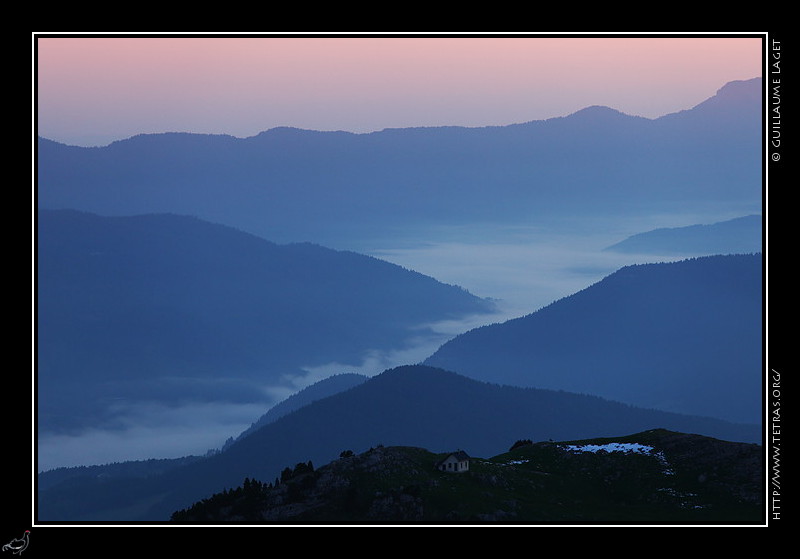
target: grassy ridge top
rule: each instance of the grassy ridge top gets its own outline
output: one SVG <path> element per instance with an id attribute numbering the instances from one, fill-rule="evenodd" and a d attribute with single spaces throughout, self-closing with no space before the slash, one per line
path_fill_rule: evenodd
<path id="1" fill-rule="evenodd" d="M 454 474 L 437 471 L 435 463 L 447 456 L 416 447 L 377 447 L 361 454 L 344 457 L 318 469 L 298 464 L 294 474 L 268 484 L 247 480 L 244 486 L 212 497 L 172 515 L 175 523 L 322 524 L 526 524 L 687 523 L 691 524 L 756 523 L 763 520 L 761 469 L 762 446 L 731 442 L 659 429 L 618 438 L 524 444 L 490 459 L 472 457 L 469 472 Z"/>

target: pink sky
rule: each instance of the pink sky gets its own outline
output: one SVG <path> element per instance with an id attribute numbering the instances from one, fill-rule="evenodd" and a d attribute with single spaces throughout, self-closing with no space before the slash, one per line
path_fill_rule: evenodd
<path id="1" fill-rule="evenodd" d="M 719 35 L 702 38 L 595 37 L 591 38 L 500 37 L 284 38 L 255 36 L 246 38 L 88 37 L 35 37 L 34 69 L 38 78 L 37 134 L 74 145 L 100 145 L 137 134 L 172 131 L 228 134 L 243 138 L 277 126 L 364 132 L 398 127 L 451 125 L 462 126 L 501 125 L 562 116 L 590 105 L 606 105 L 630 114 L 652 118 L 694 106 L 712 95 L 727 82 L 761 76 L 762 70 L 761 37 L 725 38 Z"/>

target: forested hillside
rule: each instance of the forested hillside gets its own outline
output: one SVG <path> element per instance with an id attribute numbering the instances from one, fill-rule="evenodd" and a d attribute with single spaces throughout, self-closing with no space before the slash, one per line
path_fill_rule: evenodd
<path id="1" fill-rule="evenodd" d="M 703 257 L 675 262 L 627 266 L 591 286 L 524 317 L 471 330 L 451 340 L 424 362 L 428 365 L 445 368 L 482 381 L 591 394 L 637 406 L 748 423 L 761 422 L 763 275 L 761 254 Z"/>

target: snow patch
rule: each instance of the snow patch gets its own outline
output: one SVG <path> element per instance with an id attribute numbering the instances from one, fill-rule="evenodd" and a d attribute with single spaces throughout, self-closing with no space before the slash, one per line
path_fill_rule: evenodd
<path id="1" fill-rule="evenodd" d="M 652 454 L 654 450 L 653 447 L 636 443 L 610 443 L 602 445 L 565 445 L 566 449 L 573 452 L 589 452 L 596 453 L 600 451 L 611 452 L 637 453 L 644 454 Z"/>
<path id="2" fill-rule="evenodd" d="M 592 444 L 584 445 L 562 445 L 566 450 L 577 453 L 586 452 L 596 453 L 601 451 L 608 452 L 620 452 L 628 454 L 643 454 L 655 457 L 664 468 L 663 473 L 667 475 L 674 475 L 674 472 L 669 465 L 666 459 L 661 451 L 656 451 L 652 446 L 635 443 L 609 443 L 602 445 L 596 445 Z"/>

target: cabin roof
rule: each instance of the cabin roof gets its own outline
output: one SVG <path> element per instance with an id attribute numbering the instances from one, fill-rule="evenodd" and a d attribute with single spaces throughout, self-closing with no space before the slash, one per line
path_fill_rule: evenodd
<path id="1" fill-rule="evenodd" d="M 462 450 L 457 450 L 459 451 L 452 452 L 446 455 L 442 462 L 446 461 L 448 458 L 453 457 L 457 460 L 461 461 L 462 460 L 469 460 L 470 456 L 466 452 Z"/>

